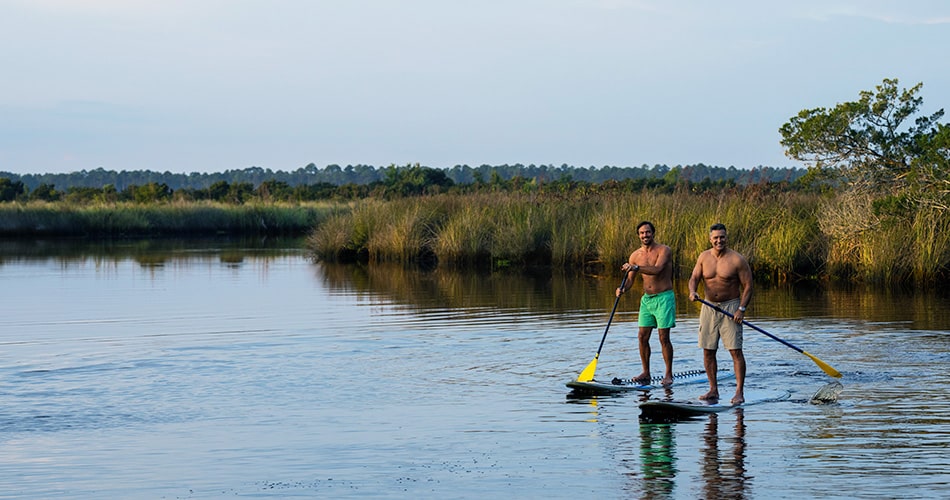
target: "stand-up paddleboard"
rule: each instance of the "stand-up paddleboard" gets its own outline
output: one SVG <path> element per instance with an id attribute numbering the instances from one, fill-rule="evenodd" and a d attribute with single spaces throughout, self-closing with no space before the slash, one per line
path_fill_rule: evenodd
<path id="1" fill-rule="evenodd" d="M 643 384 L 630 379 L 623 379 L 615 378 L 610 381 L 599 381 L 595 380 L 587 381 L 573 380 L 565 384 L 576 394 L 593 395 L 607 395 L 633 391 L 647 391 L 661 387 L 662 376 L 652 377 L 649 384 Z M 673 386 L 708 382 L 705 370 L 693 370 L 673 374 Z M 727 370 L 719 370 L 717 379 L 721 381 L 734 378 L 734 373 Z"/>
<path id="2" fill-rule="evenodd" d="M 745 391 L 745 402 L 737 405 L 729 404 L 729 397 L 715 401 L 695 400 L 650 400 L 640 403 L 641 417 L 650 419 L 663 418 L 682 418 L 712 413 L 718 413 L 737 408 L 768 402 L 785 400 L 790 397 L 790 391 L 771 391 L 765 390 Z"/>

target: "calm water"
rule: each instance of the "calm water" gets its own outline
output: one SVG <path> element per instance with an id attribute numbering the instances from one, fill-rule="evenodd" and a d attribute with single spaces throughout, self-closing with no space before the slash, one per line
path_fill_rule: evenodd
<path id="1" fill-rule="evenodd" d="M 844 373 L 839 403 L 813 406 L 807 399 L 831 380 L 806 357 L 750 329 L 746 334 L 750 389 L 789 389 L 792 399 L 685 422 L 649 425 L 638 420 L 637 395 L 595 399 L 568 399 L 565 384 L 591 361 L 605 328 L 617 279 L 557 275 L 518 276 L 406 271 L 400 268 L 327 266 L 311 262 L 300 250 L 254 244 L 142 242 L 88 247 L 39 244 L 0 245 L 0 498 L 482 498 L 494 495 L 510 498 L 950 498 L 950 389 L 950 321 L 945 296 L 930 292 L 760 288 L 748 320 L 816 355 Z M 598 364 L 597 378 L 635 375 L 638 361 L 634 344 L 636 297 L 623 298 Z M 678 325 L 673 332 L 677 371 L 701 367 L 701 354 L 695 344 L 697 309 L 681 301 Z M 693 397 L 704 391 L 703 385 L 674 387 L 676 397 Z M 729 367 L 728 354 L 720 351 L 720 364 Z M 661 370 L 656 339 L 654 369 Z"/>

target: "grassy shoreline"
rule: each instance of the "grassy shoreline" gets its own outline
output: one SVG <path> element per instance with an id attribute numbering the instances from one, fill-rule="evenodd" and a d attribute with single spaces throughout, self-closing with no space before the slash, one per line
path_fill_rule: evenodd
<path id="1" fill-rule="evenodd" d="M 0 204 L 0 237 L 92 237 L 97 238 L 236 234 L 241 235 L 305 235 L 331 215 L 347 208 L 341 203 L 308 203 L 304 204 L 268 203 L 236 205 L 212 202 L 131 203 L 103 203 L 77 204 L 61 202 L 33 202 Z"/>
<path id="2" fill-rule="evenodd" d="M 950 213 L 923 209 L 901 217 L 877 215 L 867 198 L 752 188 L 695 193 L 685 189 L 670 193 L 617 191 L 549 193 L 493 192 L 435 195 L 384 200 L 369 197 L 355 202 L 263 203 L 237 205 L 212 202 L 122 203 L 79 203 L 55 202 L 0 203 L 0 238 L 75 237 L 93 239 L 175 236 L 256 235 L 306 236 L 306 247 L 317 259 L 485 269 L 514 269 L 545 266 L 611 275 L 639 244 L 634 229 L 640 220 L 652 220 L 657 228 L 657 240 L 671 246 L 676 276 L 687 277 L 699 253 L 708 248 L 708 227 L 717 221 L 728 225 L 732 247 L 748 257 L 758 282 L 835 281 L 898 284 L 935 284 L 950 276 Z"/>
<path id="3" fill-rule="evenodd" d="M 367 199 L 355 204 L 352 210 L 333 214 L 310 235 L 307 245 L 318 258 L 330 261 L 396 262 L 498 268 L 542 265 L 582 269 L 586 272 L 613 272 L 639 244 L 634 230 L 639 220 L 651 220 L 657 226 L 657 240 L 672 247 L 676 276 L 688 276 L 698 255 L 708 247 L 708 226 L 719 221 L 728 225 L 732 247 L 748 257 L 758 281 L 783 282 L 814 280 L 896 283 L 933 283 L 947 276 L 950 269 L 950 230 L 950 215 L 938 212 L 917 212 L 910 221 L 897 221 L 869 214 L 839 198 L 799 192 L 774 192 L 764 189 L 745 189 L 718 193 L 610 193 L 589 197 L 558 194 L 489 193 L 427 196 L 386 201 Z"/>

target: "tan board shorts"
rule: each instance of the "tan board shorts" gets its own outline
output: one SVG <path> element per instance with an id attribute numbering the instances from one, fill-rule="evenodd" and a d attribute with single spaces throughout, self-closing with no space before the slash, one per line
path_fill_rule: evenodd
<path id="1" fill-rule="evenodd" d="M 700 310 L 699 347 L 703 349 L 717 350 L 720 337 L 724 348 L 731 350 L 742 349 L 743 337 L 742 325 L 736 322 L 730 317 L 704 305 Z M 717 303 L 710 301 L 709 302 L 728 312 L 733 314 L 737 311 L 740 304 L 740 297 L 728 301 Z"/>

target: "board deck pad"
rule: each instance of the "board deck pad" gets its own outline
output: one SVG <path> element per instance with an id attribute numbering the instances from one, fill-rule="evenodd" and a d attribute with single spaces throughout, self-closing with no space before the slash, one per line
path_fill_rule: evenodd
<path id="1" fill-rule="evenodd" d="M 646 419 L 669 418 L 685 418 L 713 413 L 718 413 L 738 408 L 769 402 L 785 400 L 791 396 L 789 391 L 779 390 L 771 391 L 767 390 L 746 391 L 744 403 L 734 405 L 729 402 L 731 397 L 721 398 L 717 401 L 713 402 L 696 399 L 692 400 L 650 400 L 640 403 L 641 417 Z"/>
<path id="2" fill-rule="evenodd" d="M 660 384 L 662 376 L 652 377 L 650 382 L 646 384 L 636 382 L 631 379 L 623 379 L 615 378 L 611 380 L 603 381 L 594 380 L 588 381 L 573 380 L 566 383 L 567 387 L 571 388 L 573 393 L 589 395 L 608 395 L 634 391 L 648 391 L 664 387 Z M 708 382 L 705 370 L 691 370 L 673 374 L 673 386 Z M 717 378 L 720 382 L 734 377 L 734 373 L 728 370 L 719 370 Z"/>

